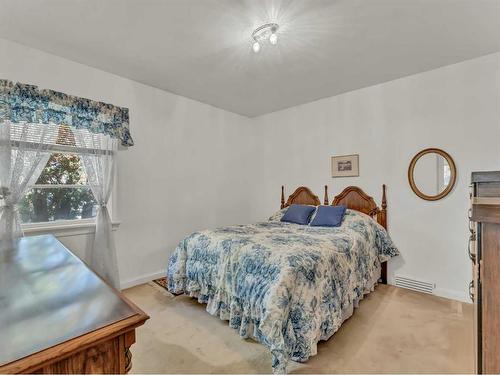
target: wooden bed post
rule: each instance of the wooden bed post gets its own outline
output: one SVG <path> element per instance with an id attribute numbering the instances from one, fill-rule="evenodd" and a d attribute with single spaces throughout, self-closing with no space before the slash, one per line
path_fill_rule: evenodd
<path id="1" fill-rule="evenodd" d="M 283 209 L 285 205 L 284 189 L 284 187 L 282 184 L 281 191 L 281 209 Z"/>
<path id="2" fill-rule="evenodd" d="M 382 198 L 381 209 L 377 215 L 377 217 L 379 224 L 383 226 L 386 230 L 388 229 L 387 222 L 387 203 L 386 190 L 386 186 L 384 183 L 382 187 L 383 189 L 383 193 Z M 381 281 L 383 284 L 387 284 L 387 262 L 383 262 L 382 264 L 381 262 Z"/>
<path id="3" fill-rule="evenodd" d="M 386 186 L 384 183 L 382 187 L 383 188 L 383 192 L 382 199 L 381 209 L 378 213 L 378 221 L 380 225 L 382 225 L 387 231 L 387 203 L 386 190 Z"/>
<path id="4" fill-rule="evenodd" d="M 324 187 L 325 191 L 324 192 L 324 205 L 328 205 L 329 204 L 328 193 L 328 188 L 326 184 Z"/>

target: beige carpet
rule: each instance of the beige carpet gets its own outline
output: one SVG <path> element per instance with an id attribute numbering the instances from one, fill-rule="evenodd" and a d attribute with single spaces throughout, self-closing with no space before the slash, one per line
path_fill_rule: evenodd
<path id="1" fill-rule="evenodd" d="M 287 370 L 291 373 L 471 373 L 473 369 L 473 309 L 471 305 L 384 285 L 380 285 L 362 301 L 355 313 L 331 339 L 318 345 L 318 355 L 303 364 L 290 362 Z M 132 346 L 133 360 L 132 373 L 271 373 L 271 356 L 263 345 L 242 338 L 222 320 L 207 313 L 204 306 L 185 296 L 174 297 L 157 286 L 146 284 L 126 290 L 125 294 L 151 316 L 151 320 L 137 330 L 137 342 Z"/>

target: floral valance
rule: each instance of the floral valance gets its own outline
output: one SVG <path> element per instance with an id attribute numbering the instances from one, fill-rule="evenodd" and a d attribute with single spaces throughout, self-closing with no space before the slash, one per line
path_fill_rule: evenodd
<path id="1" fill-rule="evenodd" d="M 93 133 L 101 133 L 120 140 L 123 146 L 133 146 L 133 141 L 129 129 L 129 109 L 74 96 L 51 90 L 41 89 L 36 86 L 18 83 L 0 79 L 0 122 L 9 121 L 16 123 L 22 122 L 64 124 L 79 129 L 85 129 Z"/>

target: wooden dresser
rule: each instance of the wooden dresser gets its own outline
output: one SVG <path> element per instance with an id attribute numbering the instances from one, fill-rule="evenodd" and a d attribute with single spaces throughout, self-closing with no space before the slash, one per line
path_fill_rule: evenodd
<path id="1" fill-rule="evenodd" d="M 109 286 L 51 235 L 20 238 L 12 245 L 0 240 L 0 373 L 126 373 L 131 367 L 130 347 L 135 341 L 135 328 L 143 324 L 149 317 L 120 293 Z"/>
<path id="2" fill-rule="evenodd" d="M 500 172 L 474 172 L 471 179 L 472 183 L 471 188 L 472 205 L 469 250 L 469 255 L 474 265 L 474 278 L 470 286 L 470 292 L 475 304 L 476 361 L 476 369 L 478 373 L 493 374 L 500 374 Z"/>

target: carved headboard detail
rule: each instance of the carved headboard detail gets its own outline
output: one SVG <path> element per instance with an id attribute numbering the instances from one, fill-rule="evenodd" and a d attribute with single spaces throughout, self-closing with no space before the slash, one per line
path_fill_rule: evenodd
<path id="1" fill-rule="evenodd" d="M 333 199 L 332 205 L 345 205 L 347 208 L 356 210 L 364 213 L 374 218 L 375 216 L 378 223 L 387 229 L 387 208 L 386 189 L 386 185 L 383 185 L 382 190 L 383 190 L 381 207 L 378 207 L 373 198 L 365 193 L 361 188 L 354 186 L 350 186 L 346 188 L 338 195 Z"/>
<path id="2" fill-rule="evenodd" d="M 387 229 L 387 209 L 386 186 L 385 183 L 382 187 L 382 198 L 381 207 L 377 206 L 374 199 L 357 186 L 351 186 L 347 187 L 333 199 L 331 205 L 344 205 L 348 208 L 362 212 L 377 220 L 378 223 Z M 321 205 L 319 198 L 308 188 L 304 186 L 298 187 L 289 197 L 285 203 L 284 185 L 281 188 L 281 208 L 287 207 L 293 204 Z M 328 188 L 325 184 L 324 201 L 324 205 L 329 205 L 328 192 Z"/>
<path id="3" fill-rule="evenodd" d="M 285 204 L 284 186 L 282 186 L 281 197 L 281 208 L 287 207 L 293 204 L 314 205 L 320 205 L 321 203 L 318 197 L 308 188 L 304 186 L 298 187 L 289 197 Z"/>

